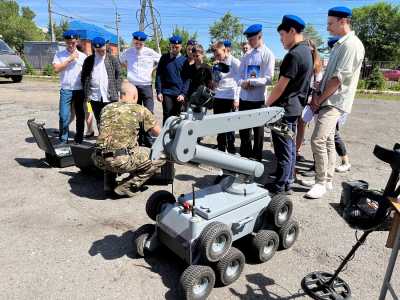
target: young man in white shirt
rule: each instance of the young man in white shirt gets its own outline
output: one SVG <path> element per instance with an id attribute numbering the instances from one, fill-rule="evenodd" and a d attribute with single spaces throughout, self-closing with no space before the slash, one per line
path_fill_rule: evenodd
<path id="1" fill-rule="evenodd" d="M 147 108 L 153 113 L 154 111 L 154 105 L 152 81 L 152 74 L 156 67 L 160 59 L 161 55 L 153 50 L 144 46 L 144 42 L 147 40 L 147 36 L 144 32 L 138 31 L 132 34 L 133 38 L 132 42 L 133 46 L 122 53 L 120 58 L 121 64 L 127 68 L 127 75 L 128 81 L 135 85 L 138 91 L 138 104 L 144 105 Z M 151 139 L 149 135 L 142 131 L 140 135 L 140 144 L 144 144 L 146 146 L 151 146 Z"/>
<path id="2" fill-rule="evenodd" d="M 262 25 L 258 24 L 254 24 L 247 29 L 244 33 L 246 36 L 249 44 L 252 49 L 244 55 L 241 61 L 239 86 L 241 87 L 239 110 L 242 111 L 262 108 L 265 102 L 266 85 L 271 85 L 274 73 L 275 58 L 272 52 L 264 45 L 262 37 Z M 240 153 L 241 156 L 254 159 L 261 162 L 262 156 L 264 133 L 264 126 L 248 129 L 240 130 L 240 136 L 241 140 Z M 251 130 L 253 130 L 254 140 L 254 145 L 252 145 L 251 136 Z"/>
<path id="3" fill-rule="evenodd" d="M 94 54 L 86 58 L 83 65 L 81 79 L 84 90 L 85 100 L 90 101 L 97 125 L 98 129 L 100 126 L 100 115 L 103 108 L 107 105 L 112 102 L 118 101 L 121 82 L 120 67 L 118 59 L 107 52 L 107 43 L 103 37 L 95 37 L 92 41 L 92 45 L 94 48 Z"/>
<path id="4" fill-rule="evenodd" d="M 216 42 L 212 48 L 216 64 L 213 67 L 213 78 L 215 95 L 214 98 L 214 114 L 226 113 L 234 111 L 239 108 L 239 98 L 240 88 L 237 83 L 240 79 L 240 61 L 231 55 L 229 53 L 225 45 L 225 42 Z M 232 154 L 236 154 L 235 143 L 235 132 L 224 133 L 218 134 L 217 138 L 218 150 L 225 152 L 226 151 Z"/>
<path id="5" fill-rule="evenodd" d="M 60 81 L 61 87 L 60 91 L 59 114 L 59 139 L 60 143 L 68 143 L 69 131 L 69 126 L 71 115 L 71 105 L 74 105 L 76 116 L 76 133 L 74 139 L 75 143 L 82 143 L 83 139 L 85 119 L 84 104 L 84 95 L 81 82 L 81 74 L 83 63 L 86 57 L 86 55 L 76 49 L 79 37 L 77 31 L 69 30 L 63 33 L 67 48 L 56 53 L 53 60 L 53 67 L 56 73 L 60 73 Z"/>

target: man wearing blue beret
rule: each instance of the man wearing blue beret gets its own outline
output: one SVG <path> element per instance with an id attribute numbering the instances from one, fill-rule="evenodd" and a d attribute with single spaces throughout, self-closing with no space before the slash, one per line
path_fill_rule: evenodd
<path id="1" fill-rule="evenodd" d="M 304 41 L 303 32 L 305 27 L 305 23 L 300 17 L 292 15 L 285 15 L 277 30 L 279 32 L 281 41 L 284 47 L 288 51 L 283 60 L 280 69 L 279 80 L 266 101 L 266 106 L 273 106 L 284 107 L 285 113 L 282 120 L 291 131 L 296 132 L 297 120 L 302 113 L 303 107 L 307 102 L 311 79 L 313 72 L 313 62 L 312 55 L 307 42 Z M 271 193 L 291 193 L 291 186 L 294 181 L 294 175 L 296 160 L 296 146 L 294 138 L 283 136 L 272 130 L 272 138 L 277 162 L 276 179 L 272 184 L 268 184 L 268 188 Z"/>
<path id="2" fill-rule="evenodd" d="M 154 111 L 154 105 L 152 81 L 152 75 L 160 59 L 161 55 L 152 49 L 145 46 L 145 42 L 148 37 L 144 32 L 137 31 L 132 34 L 133 39 L 132 42 L 133 46 L 122 53 L 120 59 L 122 65 L 127 68 L 127 77 L 130 82 L 135 85 L 138 91 L 138 104 L 143 105 L 153 113 Z M 148 133 L 141 129 L 139 137 L 139 144 L 144 146 L 151 147 L 152 139 Z"/>
<path id="3" fill-rule="evenodd" d="M 181 55 L 182 45 L 182 37 L 174 35 L 169 39 L 170 45 L 170 49 L 169 53 L 163 54 L 157 67 L 156 80 L 156 89 L 158 101 L 162 103 L 163 109 L 163 124 L 171 116 L 178 116 L 182 110 L 189 87 L 189 81 L 187 77 L 185 69 L 189 64 L 186 63 L 187 59 L 185 56 Z"/>
<path id="4" fill-rule="evenodd" d="M 244 55 L 241 61 L 239 86 L 241 87 L 240 95 L 239 110 L 243 111 L 261 108 L 265 102 L 266 85 L 271 85 L 274 73 L 275 58 L 272 52 L 264 44 L 262 36 L 262 25 L 258 24 L 254 24 L 247 29 L 244 33 L 246 36 L 249 44 L 252 49 Z M 240 130 L 240 137 L 241 141 L 240 150 L 240 155 L 244 157 L 251 158 L 260 161 L 262 160 L 262 154 L 264 139 L 264 126 L 248 129 Z M 254 142 L 252 146 L 251 131 L 253 130 Z"/>
<path id="5" fill-rule="evenodd" d="M 60 143 L 68 143 L 69 131 L 69 125 L 71 117 L 71 106 L 74 105 L 76 117 L 76 132 L 74 142 L 80 144 L 83 140 L 85 119 L 84 104 L 84 95 L 81 82 L 81 75 L 83 63 L 86 57 L 85 54 L 77 50 L 79 36 L 77 32 L 73 30 L 67 30 L 62 34 L 66 43 L 66 49 L 56 53 L 53 60 L 53 67 L 56 73 L 60 74 L 60 81 L 61 87 L 60 91 L 59 112 L 59 139 Z"/>
<path id="6" fill-rule="evenodd" d="M 117 58 L 107 52 L 106 48 L 107 44 L 106 40 L 102 37 L 95 37 L 92 41 L 92 45 L 94 49 L 94 53 L 85 59 L 83 66 L 81 79 L 84 90 L 85 100 L 90 102 L 96 121 L 98 129 L 100 127 L 100 116 L 103 108 L 110 103 L 118 101 L 121 84 L 120 64 Z"/>
<path id="7" fill-rule="evenodd" d="M 316 174 L 315 183 L 305 196 L 312 199 L 321 198 L 327 191 L 332 190 L 336 156 L 334 138 L 336 124 L 341 116 L 345 113 L 350 114 L 357 87 L 365 52 L 363 44 L 351 29 L 351 23 L 352 11 L 346 7 L 334 7 L 328 11 L 327 29 L 331 35 L 340 37 L 333 47 L 330 58 L 318 91 L 313 94 L 311 106 L 315 113 L 318 113 L 316 124 L 312 135 L 311 142 L 312 149 L 315 161 Z"/>

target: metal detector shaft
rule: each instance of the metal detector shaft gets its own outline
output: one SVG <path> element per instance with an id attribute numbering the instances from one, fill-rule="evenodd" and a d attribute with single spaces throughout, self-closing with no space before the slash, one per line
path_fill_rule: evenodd
<path id="1" fill-rule="evenodd" d="M 335 272 L 333 276 L 326 284 L 326 286 L 331 286 L 334 282 L 338 276 L 339 274 L 343 269 L 354 254 L 358 249 L 365 241 L 367 237 L 372 231 L 365 231 L 361 237 L 353 247 L 352 249 L 345 258 L 342 262 L 338 268 Z"/>

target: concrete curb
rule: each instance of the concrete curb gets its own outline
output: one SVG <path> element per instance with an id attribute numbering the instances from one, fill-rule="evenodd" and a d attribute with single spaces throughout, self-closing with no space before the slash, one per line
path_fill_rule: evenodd
<path id="1" fill-rule="evenodd" d="M 400 91 L 390 91 L 370 90 L 357 90 L 357 93 L 366 94 L 380 94 L 387 95 L 400 96 Z"/>

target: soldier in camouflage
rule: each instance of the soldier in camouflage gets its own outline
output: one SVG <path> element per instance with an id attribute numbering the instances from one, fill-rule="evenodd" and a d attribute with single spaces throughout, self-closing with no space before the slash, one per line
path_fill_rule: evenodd
<path id="1" fill-rule="evenodd" d="M 127 81 L 123 81 L 121 88 L 121 97 L 119 102 L 110 104 L 103 109 L 101 113 L 100 129 L 96 144 L 96 149 L 93 155 L 95 165 L 106 172 L 118 173 L 119 174 L 129 173 L 129 176 L 120 181 L 114 189 L 115 193 L 121 196 L 133 196 L 139 189 L 164 163 L 164 161 L 153 161 L 149 159 L 150 149 L 138 146 L 138 136 L 141 123 L 147 133 L 149 130 L 153 136 L 158 136 L 160 132 L 160 128 L 155 119 L 153 114 L 146 108 L 137 104 L 138 95 L 136 87 Z"/>

